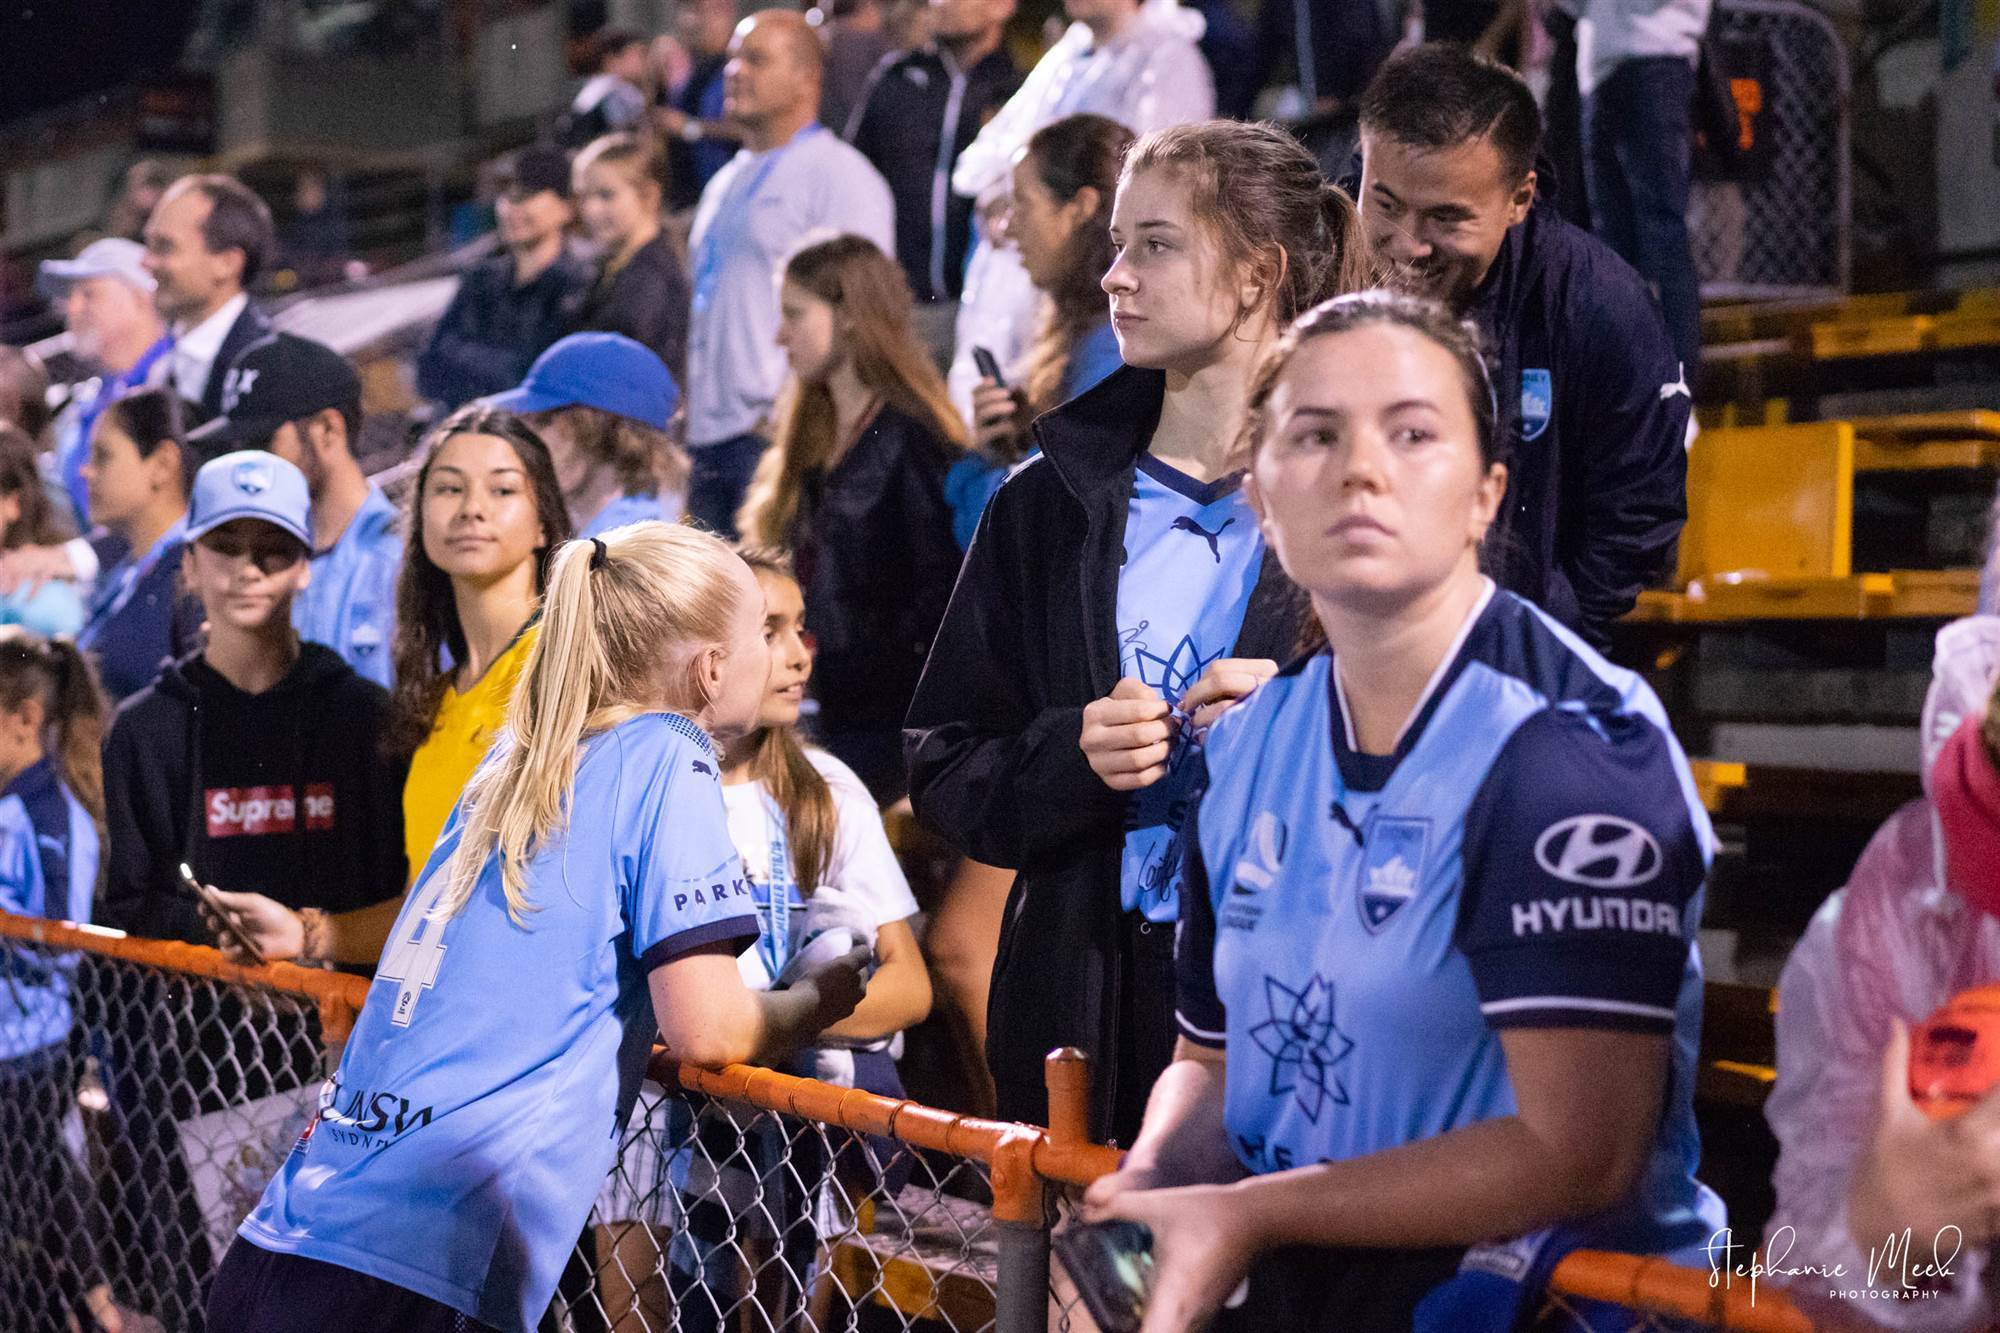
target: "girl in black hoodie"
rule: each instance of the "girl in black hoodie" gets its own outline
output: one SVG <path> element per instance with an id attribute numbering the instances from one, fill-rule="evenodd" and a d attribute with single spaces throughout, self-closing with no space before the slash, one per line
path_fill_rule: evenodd
<path id="1" fill-rule="evenodd" d="M 184 577 L 205 608 L 210 630 L 204 650 L 166 668 L 154 684 L 121 707 L 106 746 L 104 769 L 110 834 L 105 917 L 119 927 L 148 936 L 210 942 L 195 899 L 179 885 L 178 864 L 188 862 L 203 882 L 236 891 L 257 891 L 297 909 L 350 910 L 400 895 L 405 882 L 401 810 L 402 766 L 381 756 L 388 695 L 323 645 L 301 642 L 292 626 L 292 600 L 305 581 L 310 543 L 302 474 L 276 456 L 252 450 L 212 460 L 198 477 Z M 296 486 L 297 516 L 287 511 Z"/>

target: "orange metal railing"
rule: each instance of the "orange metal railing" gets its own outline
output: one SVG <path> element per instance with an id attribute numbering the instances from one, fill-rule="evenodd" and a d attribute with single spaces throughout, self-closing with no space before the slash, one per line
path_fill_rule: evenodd
<path id="1" fill-rule="evenodd" d="M 1066 1049 L 1051 1053 L 1047 1066 L 1051 1126 L 1045 1128 L 983 1119 L 756 1067 L 738 1065 L 714 1069 L 676 1062 L 663 1050 L 656 1050 L 650 1072 L 661 1083 L 829 1127 L 898 1141 L 906 1145 L 985 1165 L 991 1178 L 993 1219 L 1010 1227 L 1042 1229 L 1049 1215 L 1047 1190 L 1052 1185 L 1083 1186 L 1118 1167 L 1119 1150 L 1090 1142 L 1086 1133 L 1090 1072 L 1083 1053 Z M 1564 1258 L 1549 1284 L 1553 1296 L 1593 1300 L 1740 1333 L 1802 1333 L 1813 1326 L 1782 1294 L 1765 1287 L 1753 1300 L 1746 1288 L 1711 1282 L 1710 1274 L 1650 1257 L 1581 1250 Z M 316 1003 L 327 1041 L 345 1039 L 366 998 L 370 983 L 356 976 L 278 963 L 249 967 L 229 963 L 213 948 L 128 937 L 119 932 L 0 913 L 0 936 L 52 949 L 82 951 L 177 973 L 297 995 Z"/>

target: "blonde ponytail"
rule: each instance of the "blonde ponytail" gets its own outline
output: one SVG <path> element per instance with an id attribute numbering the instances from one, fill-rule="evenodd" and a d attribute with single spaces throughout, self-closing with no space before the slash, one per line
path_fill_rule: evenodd
<path id="1" fill-rule="evenodd" d="M 691 528 L 646 521 L 613 530 L 600 539 L 572 541 L 560 548 L 552 566 L 539 634 L 513 693 L 500 741 L 465 791 L 462 840 L 445 869 L 450 879 L 432 914 L 439 921 L 455 915 L 469 901 L 490 852 L 500 855 L 502 887 L 510 916 L 518 925 L 535 909 L 527 894 L 524 865 L 540 844 L 566 826 L 582 740 L 652 708 L 697 706 L 704 701 L 674 697 L 698 651 L 726 640 L 741 592 L 731 569 L 742 564 L 719 539 Z"/>

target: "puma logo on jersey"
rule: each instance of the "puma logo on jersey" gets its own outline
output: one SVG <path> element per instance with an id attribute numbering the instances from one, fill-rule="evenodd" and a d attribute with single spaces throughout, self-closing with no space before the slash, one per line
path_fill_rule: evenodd
<path id="1" fill-rule="evenodd" d="M 714 769 L 706 763 L 700 760 L 693 760 L 692 765 L 693 771 L 711 776 L 715 775 Z"/>
<path id="2" fill-rule="evenodd" d="M 1691 391 L 1686 380 L 1684 364 L 1677 364 L 1677 380 L 1662 386 L 1660 390 L 1660 401 L 1665 402 L 1677 395 L 1692 399 Z"/>
<path id="3" fill-rule="evenodd" d="M 1202 537 L 1206 541 L 1217 564 L 1220 562 L 1219 549 L 1219 539 L 1222 533 L 1237 520 L 1233 517 L 1228 518 L 1216 529 L 1212 532 L 1204 528 L 1193 518 L 1186 516 L 1175 517 L 1170 526 L 1170 530 L 1186 531 Z"/>

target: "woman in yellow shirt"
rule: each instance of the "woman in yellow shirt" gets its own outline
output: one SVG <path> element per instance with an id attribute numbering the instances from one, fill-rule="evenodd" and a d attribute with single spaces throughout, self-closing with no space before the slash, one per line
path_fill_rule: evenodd
<path id="1" fill-rule="evenodd" d="M 408 537 L 398 589 L 395 673 L 386 745 L 411 759 L 403 793 L 404 826 L 411 884 L 418 878 L 452 809 L 503 724 L 510 696 L 528 657 L 552 554 L 573 532 L 547 446 L 516 414 L 472 404 L 447 417 L 427 438 L 407 517 Z M 291 910 L 260 894 L 221 894 L 238 922 L 269 955 L 304 962 L 374 957 L 393 924 L 402 899 L 339 915 Z"/>
<path id="2" fill-rule="evenodd" d="M 417 879 L 453 806 L 496 735 L 529 647 L 552 552 L 573 533 L 547 446 L 516 414 L 474 405 L 453 414 L 432 433 L 410 505 L 407 547 L 398 589 L 394 692 L 388 744 L 412 758 L 402 801 L 411 880 Z"/>

